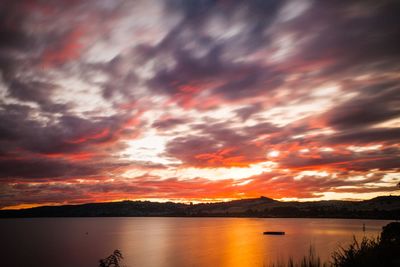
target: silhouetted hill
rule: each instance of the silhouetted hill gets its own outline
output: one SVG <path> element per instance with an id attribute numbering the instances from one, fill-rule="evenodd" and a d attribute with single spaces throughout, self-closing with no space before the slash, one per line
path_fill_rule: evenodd
<path id="1" fill-rule="evenodd" d="M 156 216 L 209 217 L 306 217 L 325 218 L 360 218 L 383 219 L 400 219 L 400 196 L 382 196 L 373 199 L 362 201 L 325 201 L 303 202 L 283 202 L 264 197 L 215 203 L 187 204 L 168 202 L 164 203 L 145 201 L 128 201 L 104 203 L 94 203 L 78 205 L 48 206 L 18 210 L 0 210 L 0 218 L 21 217 L 87 217 L 132 216 Z"/>

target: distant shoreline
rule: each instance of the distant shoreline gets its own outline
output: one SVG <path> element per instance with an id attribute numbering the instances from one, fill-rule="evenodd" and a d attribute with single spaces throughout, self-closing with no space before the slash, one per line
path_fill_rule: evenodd
<path id="1" fill-rule="evenodd" d="M 146 201 L 127 201 L 103 203 L 94 203 L 74 205 L 54 206 L 46 206 L 17 210 L 0 210 L 0 218 L 43 218 L 47 217 L 51 218 L 58 217 L 155 217 L 214 218 L 220 217 L 223 218 L 318 218 L 341 219 L 360 219 L 393 220 L 400 219 L 400 196 L 383 196 L 362 201 L 325 201 L 303 202 L 283 202 L 264 197 L 213 203 L 188 204 L 168 202 L 163 203 Z"/>
<path id="2" fill-rule="evenodd" d="M 332 219 L 337 220 L 341 219 L 352 220 L 377 220 L 400 221 L 400 219 L 380 218 L 372 218 L 358 217 L 360 218 L 350 217 L 257 217 L 235 216 L 159 216 L 153 215 L 155 216 L 31 216 L 9 217 L 3 216 L 5 217 L 0 217 L 0 220 L 5 219 L 40 219 L 63 218 L 183 218 L 181 219 L 188 218 L 227 218 L 238 219 L 243 218 L 252 219 L 250 218 L 257 219 Z"/>

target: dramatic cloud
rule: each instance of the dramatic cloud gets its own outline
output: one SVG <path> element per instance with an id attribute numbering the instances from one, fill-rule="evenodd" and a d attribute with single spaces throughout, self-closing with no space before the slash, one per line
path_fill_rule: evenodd
<path id="1" fill-rule="evenodd" d="M 50 1 L 6 1 L 0 4 L 0 208 L 47 204 L 74 203 L 128 199 L 145 199 L 191 201 L 206 201 L 266 196 L 282 199 L 362 199 L 384 194 L 398 194 L 396 187 L 400 178 L 400 48 L 400 5 L 398 1 L 345 1 L 279 0 L 252 1 L 174 0 L 162 1 L 150 0 Z"/>

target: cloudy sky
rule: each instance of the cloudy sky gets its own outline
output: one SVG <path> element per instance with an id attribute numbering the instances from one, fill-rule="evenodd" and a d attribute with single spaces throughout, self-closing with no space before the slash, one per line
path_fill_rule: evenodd
<path id="1" fill-rule="evenodd" d="M 286 1 L 178 0 L 152 1 L 96 0 L 12 1 L 0 2 L 0 208 L 15 208 L 41 205 L 141 199 L 160 201 L 213 201 L 264 196 L 283 200 L 350 199 L 364 199 L 387 194 L 399 195 L 400 167 L 400 1 L 318 1 L 304 0 Z"/>

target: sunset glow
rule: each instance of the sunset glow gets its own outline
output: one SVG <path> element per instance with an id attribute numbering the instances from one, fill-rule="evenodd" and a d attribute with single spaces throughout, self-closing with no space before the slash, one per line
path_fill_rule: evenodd
<path id="1" fill-rule="evenodd" d="M 210 202 L 263 196 L 285 200 L 365 199 L 381 195 L 399 195 L 400 169 L 400 30 L 399 3 L 395 1 L 268 1 L 215 1 L 167 0 L 31 1 L 1 1 L 0 9 L 0 209 L 124 200 L 139 200 L 191 202 Z"/>

